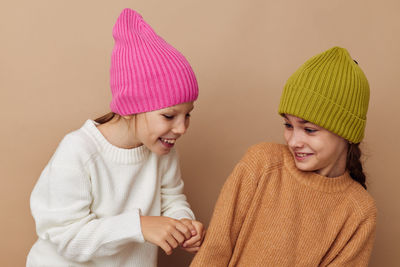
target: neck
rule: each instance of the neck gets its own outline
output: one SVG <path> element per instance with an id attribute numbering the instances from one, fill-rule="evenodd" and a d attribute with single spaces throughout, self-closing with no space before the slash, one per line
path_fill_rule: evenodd
<path id="1" fill-rule="evenodd" d="M 141 146 L 143 144 L 135 137 L 135 132 L 134 123 L 131 122 L 136 118 L 128 120 L 123 117 L 118 118 L 114 118 L 110 121 L 103 124 L 96 126 L 102 134 L 107 140 L 110 143 L 115 146 L 120 148 L 129 149 Z"/>

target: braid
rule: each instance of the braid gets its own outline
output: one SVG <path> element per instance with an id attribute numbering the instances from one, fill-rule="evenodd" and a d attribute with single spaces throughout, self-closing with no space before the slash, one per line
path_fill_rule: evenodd
<path id="1" fill-rule="evenodd" d="M 360 160 L 361 156 L 361 151 L 359 147 L 359 143 L 355 144 L 351 143 L 348 150 L 346 168 L 349 172 L 352 179 L 356 181 L 362 185 L 365 189 L 367 189 L 366 184 L 366 177 L 364 173 L 363 174 L 363 169 L 362 164 Z"/>

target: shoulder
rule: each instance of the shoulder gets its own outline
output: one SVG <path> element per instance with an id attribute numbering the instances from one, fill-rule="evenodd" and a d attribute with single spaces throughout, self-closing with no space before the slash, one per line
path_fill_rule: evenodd
<path id="1" fill-rule="evenodd" d="M 84 131 L 83 127 L 79 129 L 69 133 L 65 136 L 59 144 L 51 160 L 52 163 L 58 165 L 81 165 L 79 167 L 83 167 L 94 155 L 98 153 L 98 149 L 93 139 Z"/>
<path id="2" fill-rule="evenodd" d="M 376 203 L 372 196 L 370 195 L 368 191 L 364 189 L 361 185 L 356 182 L 354 182 L 354 183 L 350 188 L 350 190 L 349 199 L 354 207 L 354 209 L 357 215 L 363 220 L 367 219 L 371 219 L 375 220 L 377 215 L 377 210 Z"/>
<path id="3" fill-rule="evenodd" d="M 248 193 L 254 193 L 261 179 L 266 179 L 272 173 L 281 169 L 283 165 L 286 146 L 278 144 L 264 142 L 264 143 L 255 144 L 248 148 L 245 154 L 235 167 L 225 183 L 224 188 L 232 194 L 237 194 L 235 192 L 239 193 L 246 189 Z"/>
<path id="4" fill-rule="evenodd" d="M 241 162 L 247 166 L 252 169 L 260 169 L 264 170 L 267 168 L 271 168 L 282 165 L 284 161 L 285 154 L 287 153 L 287 146 L 280 144 L 263 142 L 250 147 L 242 158 Z"/>

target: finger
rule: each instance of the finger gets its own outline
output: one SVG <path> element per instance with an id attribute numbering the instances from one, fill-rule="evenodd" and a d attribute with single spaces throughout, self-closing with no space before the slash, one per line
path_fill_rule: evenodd
<path id="1" fill-rule="evenodd" d="M 203 242 L 199 241 L 195 243 L 194 244 L 189 246 L 190 245 L 184 246 L 181 247 L 188 248 L 200 247 L 202 243 Z"/>
<path id="2" fill-rule="evenodd" d="M 184 218 L 185 219 L 181 219 L 181 222 L 188 227 L 190 231 L 192 236 L 197 234 L 196 228 L 193 225 L 191 220 Z"/>
<path id="3" fill-rule="evenodd" d="M 204 239 L 206 234 L 206 230 L 202 224 L 200 222 L 200 226 L 198 230 L 201 234 L 200 233 L 201 237 L 200 241 L 202 242 Z"/>
<path id="4" fill-rule="evenodd" d="M 164 241 L 159 244 L 159 245 L 162 250 L 164 250 L 164 251 L 167 255 L 171 255 L 173 250 L 172 249 L 170 245 L 169 245 L 167 241 Z"/>
<path id="5" fill-rule="evenodd" d="M 179 221 L 178 221 L 176 225 L 177 230 L 181 232 L 184 235 L 185 239 L 189 239 L 192 236 L 191 231 L 188 226 L 183 223 Z"/>
<path id="6" fill-rule="evenodd" d="M 200 248 L 198 247 L 193 247 L 191 248 L 181 248 L 184 250 L 190 253 L 194 253 L 193 254 L 197 253 Z"/>
<path id="7" fill-rule="evenodd" d="M 183 243 L 186 239 L 184 235 L 179 231 L 176 229 L 173 231 L 171 231 L 171 234 L 174 239 L 177 243 L 178 245 L 182 245 Z"/>
<path id="8" fill-rule="evenodd" d="M 201 240 L 197 242 L 191 246 L 189 247 L 193 248 L 196 247 L 200 247 L 201 243 L 202 243 Z"/>
<path id="9" fill-rule="evenodd" d="M 187 240 L 183 243 L 183 247 L 190 247 L 194 245 L 196 243 L 200 241 L 201 241 L 201 237 L 200 235 L 196 235 Z"/>
<path id="10" fill-rule="evenodd" d="M 168 243 L 173 249 L 177 248 L 179 245 L 178 241 L 175 238 L 173 234 L 174 233 L 170 233 L 170 235 L 165 239 Z M 179 233 L 178 231 L 175 232 Z"/>
<path id="11" fill-rule="evenodd" d="M 204 232 L 204 228 L 203 224 L 197 221 L 194 221 L 193 224 L 195 228 L 198 233 L 204 234 L 205 230 Z"/>

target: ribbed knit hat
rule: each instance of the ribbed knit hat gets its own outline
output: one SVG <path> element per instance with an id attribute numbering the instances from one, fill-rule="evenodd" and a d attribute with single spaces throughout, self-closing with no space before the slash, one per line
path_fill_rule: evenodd
<path id="1" fill-rule="evenodd" d="M 296 116 L 320 126 L 336 134 L 353 143 L 359 143 L 363 139 L 369 100 L 369 85 L 365 75 L 359 66 L 351 57 L 345 48 L 334 47 L 326 51 L 311 58 L 296 71 L 288 80 L 285 86 L 282 94 L 278 112 L 281 114 L 290 114 Z"/>
<path id="2" fill-rule="evenodd" d="M 190 65 L 183 55 L 159 36 L 155 32 L 143 19 L 141 15 L 135 11 L 127 8 L 123 10 L 117 20 L 113 30 L 113 36 L 115 40 L 115 44 L 112 52 L 110 74 L 110 83 L 112 95 L 112 100 L 110 106 L 111 110 L 116 113 L 122 115 L 129 115 L 161 109 L 182 103 L 189 102 L 196 100 L 198 95 L 198 87 L 195 75 Z"/>

